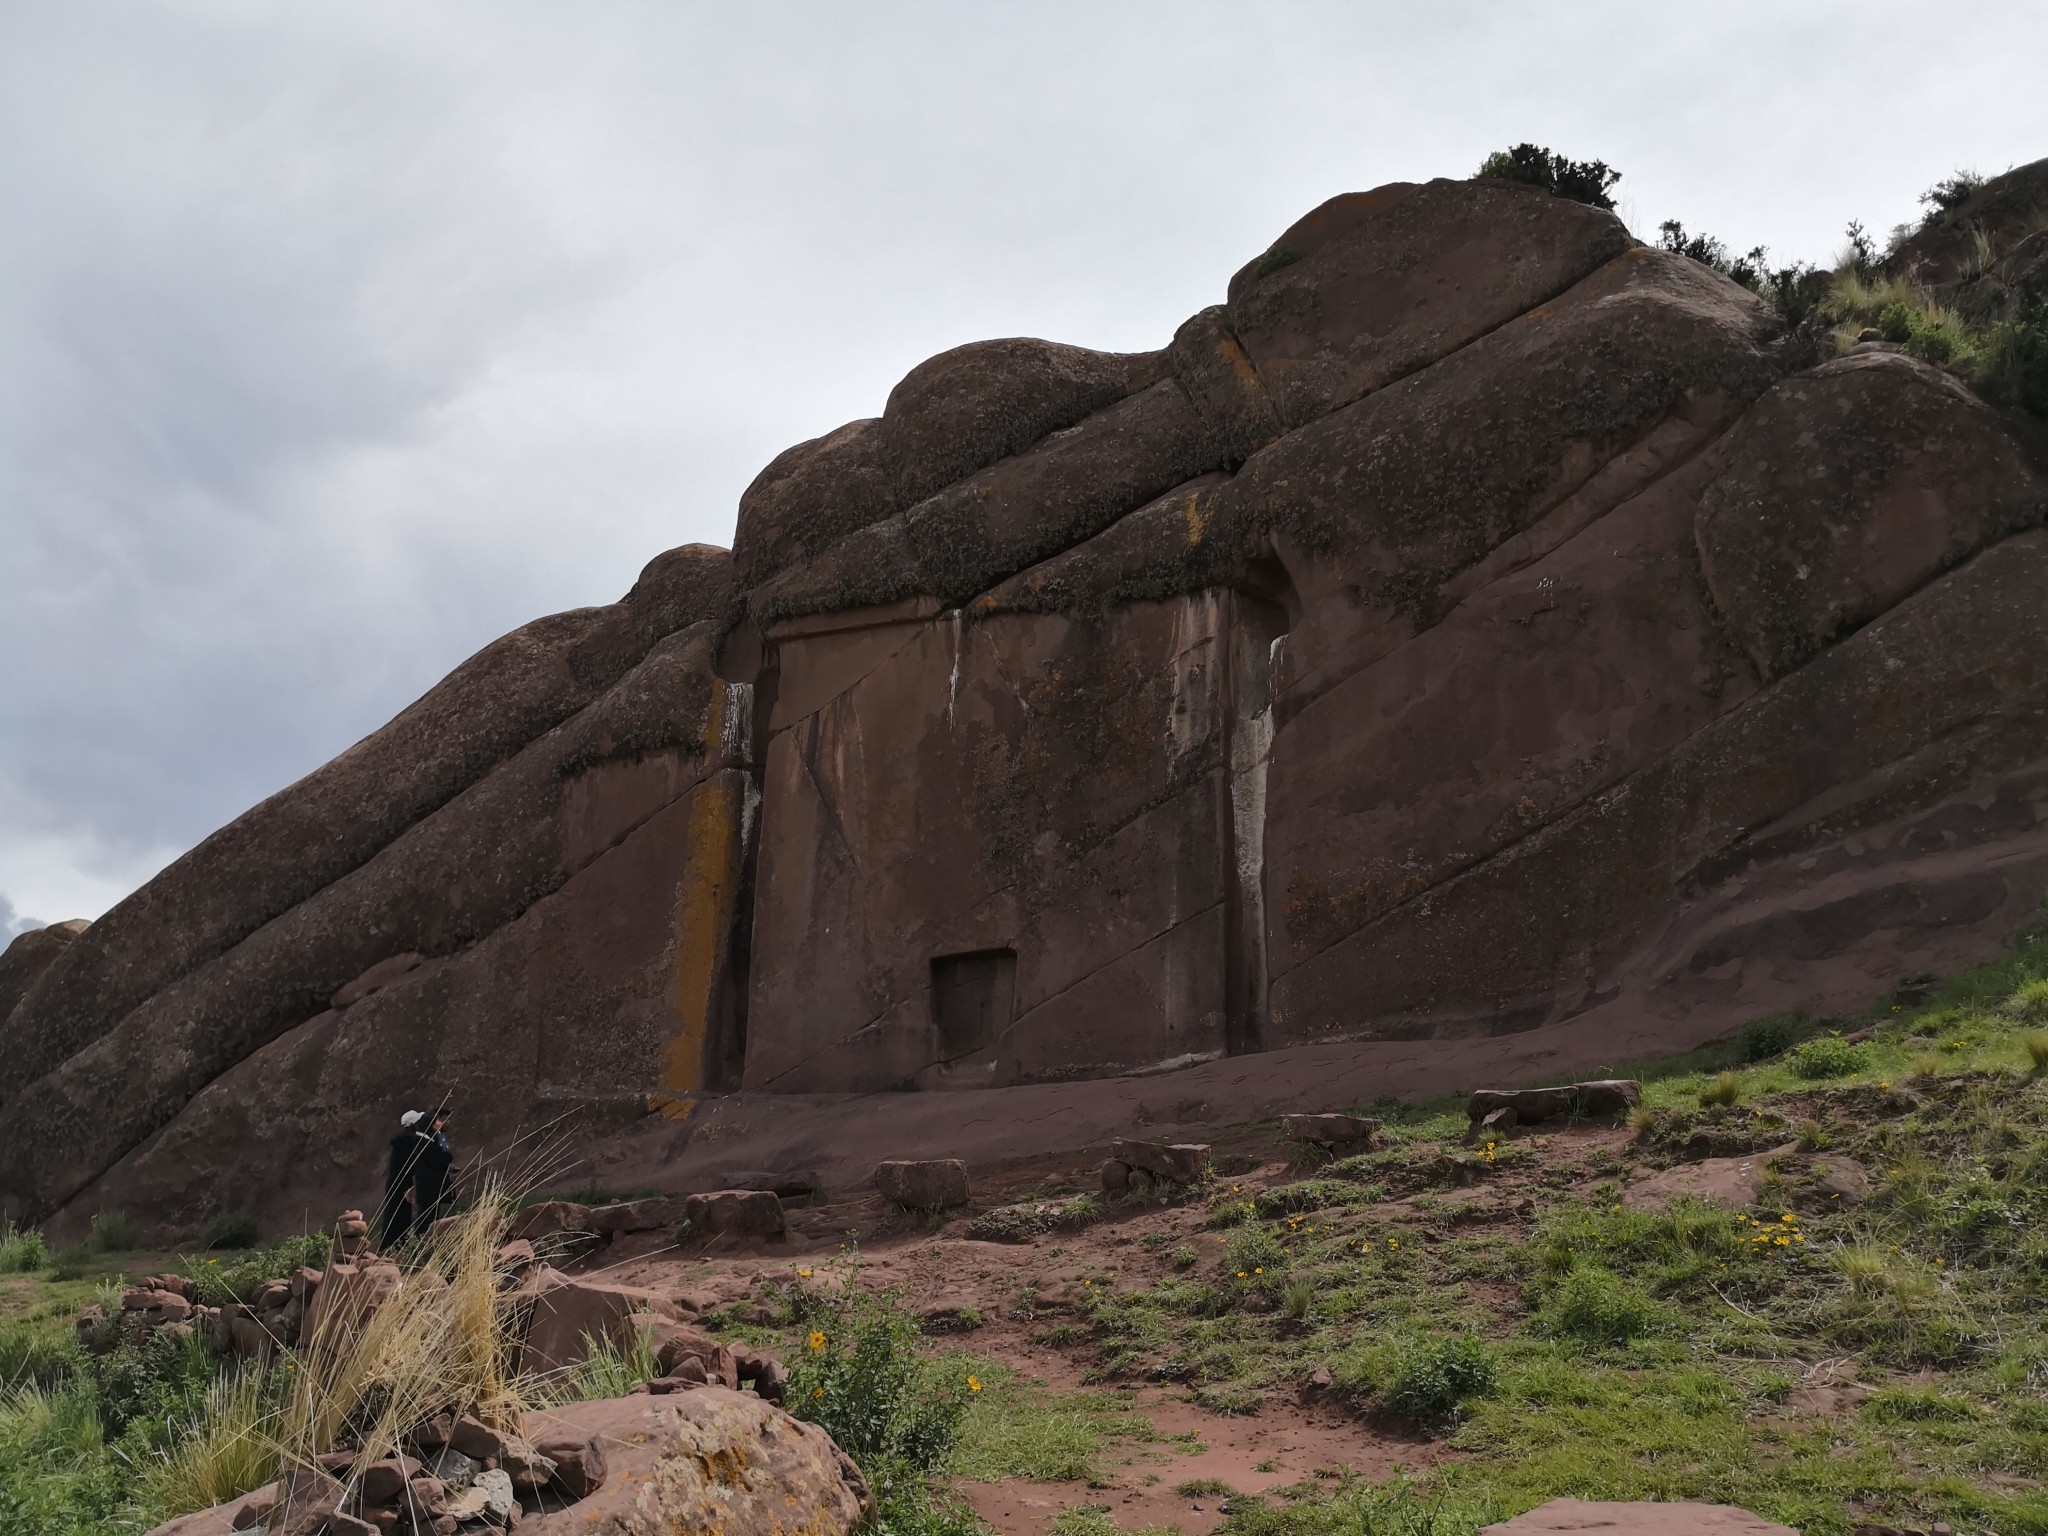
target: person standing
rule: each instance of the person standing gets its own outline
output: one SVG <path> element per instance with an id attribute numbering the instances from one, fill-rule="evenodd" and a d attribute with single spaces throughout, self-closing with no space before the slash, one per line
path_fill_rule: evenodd
<path id="1" fill-rule="evenodd" d="M 453 1160 L 452 1149 L 446 1134 L 450 1116 L 445 1108 L 435 1110 L 430 1126 L 413 1128 L 418 1145 L 412 1155 L 412 1190 L 414 1201 L 411 1218 L 415 1230 L 425 1231 L 441 1213 Z"/>
<path id="2" fill-rule="evenodd" d="M 380 1248 L 388 1251 L 406 1238 L 412 1229 L 416 1207 L 413 1185 L 414 1165 L 420 1145 L 416 1129 L 425 1117 L 420 1110 L 408 1110 L 400 1116 L 400 1131 L 390 1140 L 384 1197 L 378 1211 L 377 1226 Z"/>

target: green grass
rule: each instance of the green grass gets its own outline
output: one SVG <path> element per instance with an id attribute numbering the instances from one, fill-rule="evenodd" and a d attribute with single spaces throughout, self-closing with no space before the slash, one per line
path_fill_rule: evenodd
<path id="1" fill-rule="evenodd" d="M 1305 1485 L 1276 1500 L 1233 1500 L 1230 1536 L 1303 1536 L 1385 1530 L 1459 1536 L 1552 1497 L 1692 1499 L 1738 1503 L 1816 1536 L 1838 1536 L 1869 1522 L 2048 1536 L 2048 1092 L 2035 1047 L 2048 1013 L 2048 951 L 2037 937 L 1911 1005 L 1888 1002 L 1855 1019 L 1771 1018 L 1705 1049 L 1630 1069 L 1646 1086 L 1634 1140 L 1615 1152 L 1542 1130 L 1485 1153 L 1462 1145 L 1466 1122 L 1455 1099 L 1391 1110 L 1385 1147 L 1273 1187 L 1219 1186 L 1192 1263 L 1148 1286 L 1105 1287 L 1069 1332 L 1100 1382 L 1162 1382 L 1221 1412 L 1283 1392 L 1318 1362 L 1361 1410 L 1434 1426 L 1457 1456 L 1388 1487 Z M 1637 1210 L 1620 1197 L 1632 1175 L 1703 1154 L 1763 1159 L 1760 1203 L 1746 1211 L 1682 1200 L 1662 1211 Z M 1804 1370 L 1839 1361 L 1873 1394 L 1860 1410 L 1830 1421 L 1790 1406 Z M 1529 1200 L 1536 1214 L 1514 1226 L 1468 1223 L 1450 1190 L 1491 1205 Z"/>
<path id="2" fill-rule="evenodd" d="M 949 1469 L 955 1475 L 970 1481 L 991 1482 L 1012 1478 L 1041 1482 L 1086 1482 L 1100 1477 L 1103 1453 L 1115 1443 L 1144 1441 L 1153 1437 L 1150 1423 L 1107 1393 L 1054 1393 L 1027 1381 L 1001 1362 L 960 1354 L 954 1375 L 963 1370 L 978 1383 L 961 1421 Z"/>

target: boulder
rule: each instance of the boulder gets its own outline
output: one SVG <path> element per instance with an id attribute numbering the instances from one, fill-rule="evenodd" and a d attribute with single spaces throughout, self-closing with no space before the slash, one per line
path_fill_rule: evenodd
<path id="1" fill-rule="evenodd" d="M 1381 1119 L 1338 1114 L 1289 1114 L 1282 1117 L 1282 1132 L 1288 1139 L 1328 1147 L 1363 1145 L 1369 1146 L 1382 1125 Z"/>
<path id="2" fill-rule="evenodd" d="M 708 1387 L 665 1397 L 640 1396 L 571 1405 L 532 1416 L 535 1442 L 564 1468 L 576 1464 L 575 1446 L 601 1449 L 603 1468 L 598 1486 L 565 1509 L 528 1515 L 519 1526 L 522 1536 L 578 1536 L 593 1530 L 729 1531 L 733 1533 L 803 1531 L 812 1536 L 851 1536 L 872 1506 L 863 1476 L 820 1427 L 801 1422 L 754 1396 Z"/>
<path id="3" fill-rule="evenodd" d="M 1551 1087 L 1510 1090 L 1480 1089 L 1469 1097 L 1466 1110 L 1469 1119 L 1477 1122 L 1498 1109 L 1513 1109 L 1518 1124 L 1530 1124 L 1561 1116 L 1588 1118 L 1623 1115 L 1641 1103 L 1641 1084 L 1632 1080 L 1598 1080 Z"/>
<path id="4" fill-rule="evenodd" d="M 536 1444 L 536 1453 L 552 1463 L 554 1483 L 571 1499 L 583 1499 L 603 1485 L 608 1474 L 608 1461 L 604 1451 L 602 1431 L 582 1429 L 561 1419 L 553 1419 L 545 1427 L 545 1438 Z"/>
<path id="5" fill-rule="evenodd" d="M 646 1289 L 592 1279 L 572 1279 L 549 1272 L 533 1291 L 530 1313 L 520 1359 L 522 1372 L 540 1374 L 564 1369 L 586 1357 L 586 1338 L 604 1339 L 623 1344 L 631 1335 L 637 1313 L 681 1322 L 681 1313 L 667 1297 Z"/>
<path id="6" fill-rule="evenodd" d="M 1844 357 L 1779 384 L 1762 397 L 1718 449 L 1729 467 L 1704 490 L 1696 523 L 1700 558 L 1711 595 L 1765 676 L 1781 676 L 1988 543 L 2048 518 L 2048 491 L 1995 411 L 1951 376 L 1908 356 L 1881 353 Z"/>
<path id="7" fill-rule="evenodd" d="M 1484 1527 L 1479 1536 L 1572 1536 L 1596 1532 L 1603 1536 L 1796 1536 L 1792 1529 L 1733 1506 L 1677 1502 L 1598 1502 L 1559 1497 L 1515 1518 Z"/>
<path id="8" fill-rule="evenodd" d="M 1210 1147 L 1206 1144 L 1170 1144 L 1130 1139 L 1118 1139 L 1112 1145 L 1112 1158 L 1133 1170 L 1145 1172 L 1156 1178 L 1179 1184 L 1195 1184 L 1207 1175 L 1210 1163 Z"/>
<path id="9" fill-rule="evenodd" d="M 683 1220 L 681 1199 L 658 1196 L 626 1202 L 617 1202 L 590 1208 L 587 1215 L 588 1229 L 606 1238 L 633 1233 L 672 1230 Z"/>
<path id="10" fill-rule="evenodd" d="M 686 1363 L 697 1367 L 696 1380 L 736 1389 L 741 1382 L 736 1352 L 701 1330 L 670 1317 L 642 1314 L 632 1318 L 632 1324 L 649 1343 L 660 1373 L 666 1377 L 681 1374 Z"/>
<path id="11" fill-rule="evenodd" d="M 300 1335 L 309 1342 L 336 1336 L 358 1329 L 405 1281 L 397 1263 L 372 1256 L 360 1264 L 337 1258 L 330 1262 L 306 1304 Z"/>
<path id="12" fill-rule="evenodd" d="M 1500 180 L 1437 180 L 1419 186 L 1400 183 L 1330 199 L 1285 230 L 1267 251 L 1230 280 L 1229 324 L 1288 427 L 1297 427 L 1433 363 L 1569 289 L 1634 243 L 1619 219 L 1609 212 Z"/>
<path id="13" fill-rule="evenodd" d="M 582 1234 L 594 1232 L 591 1207 L 578 1203 L 564 1200 L 550 1200 L 526 1207 L 513 1213 L 506 1227 L 508 1239 L 540 1243 L 566 1233 Z"/>
<path id="14" fill-rule="evenodd" d="M 447 1442 L 450 1448 L 479 1462 L 496 1459 L 501 1455 L 505 1441 L 501 1431 L 468 1414 L 455 1417 Z"/>
<path id="15" fill-rule="evenodd" d="M 875 1184 L 883 1199 L 912 1210 L 935 1211 L 966 1205 L 970 1196 L 965 1162 L 958 1159 L 885 1160 L 876 1166 Z"/>
<path id="16" fill-rule="evenodd" d="M 310 1468 L 287 1471 L 277 1484 L 277 1499 L 267 1519 L 266 1529 L 273 1536 L 320 1536 L 340 1513 L 345 1494 L 344 1486 L 326 1471 Z"/>
<path id="17" fill-rule="evenodd" d="M 769 1191 L 741 1190 L 723 1190 L 690 1195 L 683 1201 L 683 1214 L 697 1236 L 706 1238 L 724 1236 L 767 1238 L 780 1237 L 784 1231 L 784 1218 L 780 1198 Z"/>
<path id="18" fill-rule="evenodd" d="M 73 920 L 22 932 L 14 936 L 0 953 L 0 1022 L 4 1022 L 31 987 L 90 925 L 84 920 Z"/>

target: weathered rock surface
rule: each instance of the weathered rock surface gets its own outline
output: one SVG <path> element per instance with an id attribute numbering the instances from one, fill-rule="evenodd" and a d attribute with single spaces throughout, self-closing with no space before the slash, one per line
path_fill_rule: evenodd
<path id="1" fill-rule="evenodd" d="M 560 1440 L 597 1445 L 606 1470 L 600 1487 L 565 1510 L 528 1516 L 518 1528 L 526 1536 L 632 1536 L 645 1531 L 700 1531 L 755 1536 L 800 1532 L 822 1536 L 850 1536 L 872 1503 L 862 1474 L 821 1428 L 801 1422 L 752 1395 L 710 1387 L 662 1397 L 641 1396 L 578 1404 L 528 1416 L 531 1438 L 549 1453 Z"/>
<path id="2" fill-rule="evenodd" d="M 969 1182 L 965 1163 L 959 1159 L 887 1160 L 876 1166 L 875 1184 L 883 1199 L 912 1210 L 935 1211 L 965 1205 L 969 1197 Z"/>
<path id="3" fill-rule="evenodd" d="M 541 621 L 487 648 L 382 731 L 216 834 L 55 954 L 54 937 L 0 958 L 0 1216 L 49 1218 L 59 1239 L 111 1207 L 187 1232 L 223 1208 L 282 1219 L 375 1189 L 392 1116 L 427 1082 L 454 1107 L 464 1152 L 504 1146 L 541 1123 L 669 1146 L 652 1186 L 728 1190 L 664 1212 L 706 1236 L 772 1236 L 781 1211 L 731 1195 L 745 1169 L 826 1165 L 851 1182 L 911 1145 L 880 1131 L 912 1101 L 884 1090 L 994 1090 L 1016 1114 L 930 1151 L 1014 1155 L 1053 1133 L 1087 1146 L 1168 1118 L 1088 1119 L 1032 1110 L 1101 1083 L 1292 1051 L 1410 1044 L 1437 1084 L 1598 1071 L 1619 1038 L 1676 1049 L 1765 1011 L 1861 1007 L 1899 976 L 1980 959 L 2033 913 L 2048 876 L 2048 510 L 2037 446 L 1947 376 L 1883 348 L 1809 367 L 1761 300 L 1694 261 L 1636 245 L 1611 215 L 1519 186 L 1439 181 L 1335 197 L 1284 232 L 1157 353 L 1110 354 L 1023 338 L 961 346 L 911 370 L 879 413 L 782 453 L 742 496 L 734 555 L 693 546 L 658 558 L 621 603 Z M 1894 260 L 1963 301 L 2036 282 L 2039 166 L 2013 171 L 1907 241 Z M 735 1088 L 734 1129 L 804 1114 L 840 1139 L 720 1146 L 699 1131 Z M 1542 1034 L 1549 1052 L 1491 1079 L 1502 1038 Z M 623 1210 L 582 1216 L 601 1240 L 648 1217 Z M 1182 1174 L 1117 1154 L 1123 1186 Z M 1956 265 L 1972 228 L 1995 245 L 1981 272 Z M 256 1314 L 194 1325 L 267 1337 Z"/>
<path id="4" fill-rule="evenodd" d="M 1499 1109 L 1513 1110 L 1516 1124 L 1531 1124 L 1562 1116 L 1590 1118 L 1623 1114 L 1641 1102 L 1641 1084 L 1632 1080 L 1598 1080 L 1551 1087 L 1510 1090 L 1481 1089 L 1469 1097 L 1466 1112 L 1474 1122 Z"/>
<path id="5" fill-rule="evenodd" d="M 4 1022 L 32 985 L 76 940 L 90 925 L 83 920 L 72 920 L 17 934 L 0 953 L 0 1025 Z"/>

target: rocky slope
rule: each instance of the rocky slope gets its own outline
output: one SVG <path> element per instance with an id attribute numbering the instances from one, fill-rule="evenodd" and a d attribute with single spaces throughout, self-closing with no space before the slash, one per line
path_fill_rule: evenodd
<path id="1" fill-rule="evenodd" d="M 1022 1147 L 1081 1080 L 1231 1061 L 1250 1084 L 1267 1060 L 1308 1081 L 1370 1069 L 1391 1041 L 1450 1085 L 1501 1036 L 1538 1033 L 1581 1062 L 1622 1041 L 1688 1045 L 1762 1011 L 1859 1005 L 1901 975 L 1977 959 L 2034 910 L 2048 877 L 2048 483 L 2009 422 L 1943 372 L 1878 341 L 1821 364 L 1758 297 L 1688 258 L 1639 246 L 1611 214 L 1509 183 L 1441 181 L 1337 197 L 1287 230 L 1158 353 L 1119 356 L 1024 339 L 971 344 L 919 365 L 873 417 L 784 452 L 742 497 L 733 553 L 694 546 L 659 557 L 620 604 L 544 619 L 487 648 L 386 728 L 213 836 L 84 932 L 1 969 L 0 1206 L 70 1224 L 115 1204 L 174 1228 L 235 1207 L 280 1217 L 366 1188 L 397 1109 L 446 1098 L 470 1147 L 536 1131 L 651 1136 L 701 1156 L 711 1129 L 786 1117 L 777 1096 L 992 1087 Z"/>

